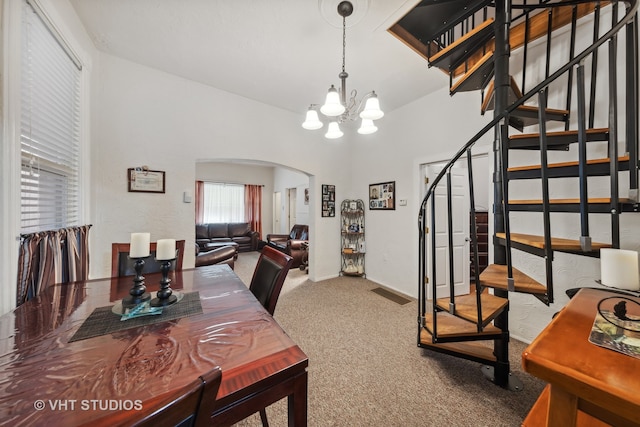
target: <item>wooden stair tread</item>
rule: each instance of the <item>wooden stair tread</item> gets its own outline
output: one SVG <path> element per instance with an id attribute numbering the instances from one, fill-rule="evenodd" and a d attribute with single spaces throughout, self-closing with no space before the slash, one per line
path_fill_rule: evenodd
<path id="1" fill-rule="evenodd" d="M 524 199 L 522 200 L 509 200 L 509 205 L 535 205 L 542 204 L 542 199 Z M 549 202 L 551 204 L 579 204 L 581 199 L 575 198 L 571 198 L 569 199 L 550 199 Z M 588 201 L 589 204 L 611 204 L 611 198 L 589 198 Z M 634 203 L 631 199 L 625 198 L 619 198 L 619 203 Z"/>
<path id="2" fill-rule="evenodd" d="M 476 341 L 453 342 L 439 343 L 433 343 L 431 333 L 422 327 L 420 334 L 420 343 L 422 347 L 428 347 L 450 353 L 454 353 L 463 355 L 466 357 L 472 356 L 471 357 L 484 360 L 490 363 L 496 363 L 496 358 L 493 352 L 493 348 Z"/>
<path id="3" fill-rule="evenodd" d="M 529 18 L 529 23 L 523 22 L 511 27 L 509 31 L 509 45 L 512 52 L 525 44 L 525 41 L 532 42 L 540 38 L 545 38 L 549 24 L 549 13 L 539 13 Z M 568 4 L 567 6 L 556 7 L 553 16 L 551 24 L 554 31 L 571 23 L 574 9 L 572 5 Z M 594 3 L 585 3 L 576 5 L 577 19 L 592 13 L 594 9 Z M 495 39 L 490 39 L 484 47 L 489 50 L 493 50 L 495 45 Z M 454 72 L 454 77 L 465 73 L 464 66 L 460 66 Z M 478 57 L 474 56 L 468 59 L 472 66 L 472 61 Z M 604 2 L 600 5 L 603 7 L 609 2 Z"/>
<path id="4" fill-rule="evenodd" d="M 547 138 L 562 137 L 578 135 L 578 130 L 570 130 L 566 131 L 547 132 Z M 511 140 L 526 139 L 532 138 L 537 140 L 539 137 L 539 133 L 533 133 L 531 134 L 516 134 L 509 137 Z M 607 133 L 608 135 L 609 129 L 607 128 L 592 128 L 586 130 L 586 134 L 589 135 Z M 566 110 L 555 110 L 561 112 Z"/>
<path id="5" fill-rule="evenodd" d="M 507 277 L 507 265 L 491 264 L 480 274 L 480 281 L 482 285 L 503 290 L 508 290 Z M 512 268 L 514 283 L 516 292 L 535 294 L 546 294 L 546 287 L 524 273 L 515 268 Z"/>
<path id="6" fill-rule="evenodd" d="M 547 148 L 551 150 L 555 149 L 568 150 L 569 144 L 578 142 L 579 133 L 578 130 L 569 130 L 567 131 L 547 132 L 546 137 Z M 539 149 L 540 143 L 540 133 L 531 133 L 529 134 L 518 134 L 509 136 L 509 149 Z M 586 130 L 586 142 L 605 141 L 609 140 L 609 128 L 593 128 Z"/>
<path id="7" fill-rule="evenodd" d="M 457 92 L 472 91 L 481 89 L 486 82 L 490 73 L 493 69 L 493 52 L 488 52 L 472 67 L 451 86 L 450 91 L 451 96 Z"/>
<path id="8" fill-rule="evenodd" d="M 538 110 L 537 106 L 522 105 L 517 107 L 513 114 L 520 116 L 520 115 L 525 116 L 529 116 L 535 114 L 535 118 L 537 119 Z M 549 115 L 569 115 L 569 110 L 547 108 L 546 107 L 545 112 Z"/>
<path id="9" fill-rule="evenodd" d="M 486 293 L 481 293 L 482 315 L 482 324 L 486 325 L 503 311 L 508 304 L 508 299 L 499 297 Z M 478 316 L 478 311 L 475 293 L 465 295 L 455 296 L 455 311 L 454 315 L 471 322 L 477 322 Z M 440 298 L 436 300 L 436 305 L 444 310 L 448 310 L 450 300 L 447 296 L 446 298 Z"/>
<path id="10" fill-rule="evenodd" d="M 536 401 L 522 424 L 522 427 L 536 427 L 546 425 L 547 415 L 549 404 L 550 385 L 547 384 Z M 601 421 L 578 409 L 576 420 L 576 427 L 610 427 L 610 424 Z"/>
<path id="11" fill-rule="evenodd" d="M 437 315 L 437 334 L 438 338 L 462 338 L 475 337 L 492 336 L 501 333 L 500 329 L 492 325 L 488 325 L 484 327 L 482 332 L 477 332 L 476 324 L 450 314 L 447 312 L 439 312 Z M 429 313 L 425 315 L 425 325 L 429 331 L 433 331 L 433 313 Z M 431 342 L 431 338 L 429 338 L 429 342 Z"/>
<path id="12" fill-rule="evenodd" d="M 512 241 L 520 243 L 524 245 L 535 247 L 541 249 L 545 249 L 544 236 L 523 234 L 519 233 L 511 233 L 510 236 Z M 564 251 L 581 251 L 581 246 L 579 240 L 551 237 L 551 245 L 553 250 Z M 591 242 L 592 250 L 599 250 L 603 248 L 609 248 L 613 245 L 604 243 Z M 496 238 L 505 239 L 505 233 L 496 233 Z"/>
<path id="13" fill-rule="evenodd" d="M 522 171 L 531 170 L 536 170 L 540 169 L 540 165 L 526 165 L 524 166 L 512 167 L 508 168 L 508 172 Z M 580 163 L 577 161 L 570 161 L 568 162 L 564 162 L 552 163 L 548 164 L 548 168 L 556 168 L 576 166 Z M 601 158 L 597 159 L 592 159 L 587 161 L 587 165 L 602 164 L 607 164 L 610 162 L 610 158 Z M 629 161 L 629 157 L 630 156 L 626 155 L 618 158 L 619 163 Z"/>
<path id="14" fill-rule="evenodd" d="M 486 40 L 492 37 L 494 18 L 488 18 L 488 19 L 440 51 L 428 58 L 429 63 L 440 68 L 444 68 L 448 71 L 450 66 L 457 66 L 462 57 L 463 59 L 469 50 L 474 50 L 486 42 Z"/>
<path id="15" fill-rule="evenodd" d="M 495 82 L 493 79 L 489 84 L 486 89 L 481 107 L 481 113 L 483 116 L 486 112 L 494 109 Z M 510 82 L 507 102 L 509 105 L 515 102 L 519 99 L 523 97 L 523 95 L 520 90 L 513 77 L 514 76 L 510 76 Z"/>

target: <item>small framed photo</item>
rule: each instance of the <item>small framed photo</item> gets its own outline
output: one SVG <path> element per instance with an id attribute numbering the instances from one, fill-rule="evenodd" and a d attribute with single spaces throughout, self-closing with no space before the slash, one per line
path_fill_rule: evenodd
<path id="1" fill-rule="evenodd" d="M 321 217 L 335 217 L 335 185 L 322 185 L 322 206 Z"/>
<path id="2" fill-rule="evenodd" d="M 372 184 L 369 185 L 369 210 L 395 210 L 395 181 L 394 181 Z"/>
<path id="3" fill-rule="evenodd" d="M 130 192 L 165 193 L 165 171 L 155 171 L 144 168 L 129 168 L 127 172 L 128 188 L 129 193 Z"/>

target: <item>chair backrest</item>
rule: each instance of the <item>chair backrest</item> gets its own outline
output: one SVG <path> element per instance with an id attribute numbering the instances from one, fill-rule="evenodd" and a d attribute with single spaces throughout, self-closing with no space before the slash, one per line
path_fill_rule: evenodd
<path id="1" fill-rule="evenodd" d="M 268 246 L 264 246 L 255 268 L 249 289 L 268 312 L 273 315 L 280 293 L 288 272 L 293 261 L 292 257 Z"/>
<path id="2" fill-rule="evenodd" d="M 134 263 L 129 257 L 130 243 L 113 243 L 112 248 L 111 277 L 118 277 L 135 275 Z M 155 260 L 157 242 L 150 242 L 150 252 L 151 256 L 145 259 L 145 264 L 142 273 L 151 273 L 160 271 L 160 263 Z M 172 263 L 171 270 L 181 271 L 182 268 L 185 244 L 185 240 L 176 240 L 176 258 Z"/>
<path id="3" fill-rule="evenodd" d="M 195 427 L 211 426 L 211 416 L 213 413 L 216 401 L 216 397 L 221 383 L 222 375 L 220 368 L 216 368 L 201 376 L 200 379 L 202 380 L 203 386 L 202 394 L 193 425 Z"/>
<path id="4" fill-rule="evenodd" d="M 299 240 L 308 240 L 308 225 L 300 224 L 295 224 L 292 228 L 290 232 L 289 237 L 290 239 Z"/>
<path id="5" fill-rule="evenodd" d="M 133 424 L 136 427 L 149 427 L 186 425 L 199 427 L 209 425 L 212 412 L 215 405 L 216 397 L 221 381 L 221 369 L 217 367 L 196 379 L 184 388 L 179 398 L 161 398 L 151 402 L 146 402 L 142 409 L 145 413 L 141 419 Z"/>

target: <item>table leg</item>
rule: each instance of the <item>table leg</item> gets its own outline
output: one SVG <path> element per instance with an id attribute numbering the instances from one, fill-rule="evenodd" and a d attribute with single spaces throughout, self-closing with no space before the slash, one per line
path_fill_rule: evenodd
<path id="1" fill-rule="evenodd" d="M 578 400 L 577 396 L 568 392 L 557 385 L 551 384 L 550 387 L 549 404 L 547 416 L 547 426 L 556 426 L 575 427 L 576 423 Z"/>
<path id="2" fill-rule="evenodd" d="M 308 377 L 307 371 L 305 371 L 295 378 L 293 389 L 293 393 L 288 396 L 288 423 L 289 427 L 307 427 L 307 411 L 308 405 L 307 401 Z"/>

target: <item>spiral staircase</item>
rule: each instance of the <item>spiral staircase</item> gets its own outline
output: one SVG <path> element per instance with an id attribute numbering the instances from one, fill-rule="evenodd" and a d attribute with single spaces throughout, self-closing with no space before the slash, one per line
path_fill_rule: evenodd
<path id="1" fill-rule="evenodd" d="M 423 348 L 479 362 L 487 376 L 500 387 L 515 389 L 522 387 L 509 373 L 509 297 L 515 293 L 529 294 L 547 306 L 554 302 L 553 265 L 555 252 L 598 258 L 601 248 L 620 248 L 620 214 L 638 211 L 638 38 L 636 2 L 598 1 L 497 1 L 423 0 L 388 30 L 433 66 L 449 75 L 450 94 L 477 90 L 481 96 L 478 114 L 493 114 L 493 119 L 467 142 L 460 141 L 460 148 L 429 186 L 419 212 L 419 301 L 417 345 Z M 436 219 L 436 186 L 446 186 L 445 212 L 452 212 L 451 172 L 458 161 L 467 163 L 471 253 L 475 255 L 471 267 L 471 294 L 454 296 L 454 273 L 469 266 L 469 260 L 454 257 L 452 217 Z M 472 156 L 480 140 L 493 143 L 493 262 L 481 272 L 479 267 Z M 514 262 L 513 250 L 542 258 L 545 280 L 536 281 Z M 579 234 L 560 237 L 565 230 L 560 226 L 552 227 L 558 213 L 572 216 Z M 524 211 L 536 216 L 524 221 L 535 222 L 540 234 L 520 233 L 517 228 L 524 222 L 513 220 Z M 599 242 L 591 240 L 590 221 L 610 230 L 611 241 Z M 447 225 L 448 244 L 445 250 L 436 251 L 436 223 Z M 589 186 L 594 176 L 607 180 L 606 194 L 594 195 Z M 534 187 L 541 198 L 518 199 L 522 191 L 509 191 L 524 182 L 528 190 Z M 450 297 L 437 296 L 435 283 L 439 280 L 447 283 Z M 576 194 L 556 199 L 553 189 L 567 187 Z M 513 159 L 534 159 L 525 165 L 509 166 Z"/>

